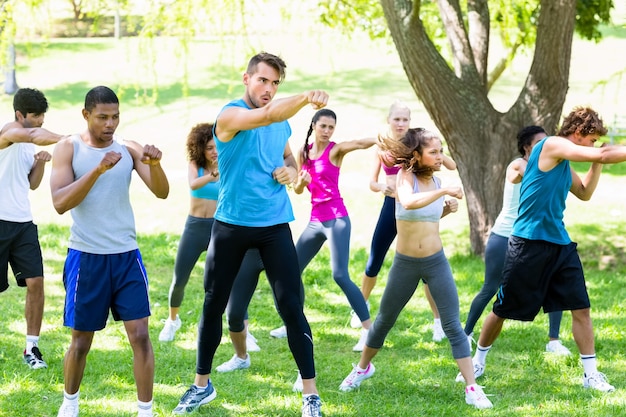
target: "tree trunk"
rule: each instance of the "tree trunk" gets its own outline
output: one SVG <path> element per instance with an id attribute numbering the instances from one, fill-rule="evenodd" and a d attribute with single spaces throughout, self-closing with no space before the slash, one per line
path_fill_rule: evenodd
<path id="1" fill-rule="evenodd" d="M 15 72 L 16 57 L 15 48 L 13 44 L 9 44 L 7 51 L 7 62 L 5 70 L 5 74 L 4 89 L 5 93 L 11 95 L 16 93 L 19 88 L 16 79 L 16 70 Z"/>
<path id="2" fill-rule="evenodd" d="M 467 32 L 459 16 L 442 16 L 442 21 L 458 26 L 448 28 L 446 33 L 455 33 L 455 62 L 461 63 L 455 74 L 428 37 L 419 15 L 420 0 L 381 0 L 390 32 L 411 85 L 445 140 L 457 165 L 466 196 L 470 225 L 470 240 L 473 253 L 483 255 L 487 235 L 501 208 L 505 170 L 507 165 L 516 155 L 516 134 L 522 127 L 532 124 L 542 125 L 548 131 L 553 131 L 560 117 L 568 86 L 569 67 L 575 19 L 576 0 L 542 0 L 533 65 L 514 105 L 505 113 L 496 111 L 488 98 L 482 71 L 476 70 Z M 454 13 L 460 10 L 457 0 L 439 0 L 441 13 Z"/>

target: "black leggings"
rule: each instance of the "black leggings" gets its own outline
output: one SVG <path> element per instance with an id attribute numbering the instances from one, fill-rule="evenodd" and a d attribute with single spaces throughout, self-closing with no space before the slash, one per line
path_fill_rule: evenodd
<path id="1" fill-rule="evenodd" d="M 210 374 L 214 356 L 222 336 L 222 317 L 227 304 L 233 284 L 247 249 L 258 248 L 270 285 L 279 308 L 279 313 L 287 328 L 288 344 L 303 379 L 315 378 L 315 370 L 313 354 L 313 341 L 310 327 L 303 311 L 303 303 L 300 296 L 301 280 L 297 257 L 290 228 L 287 223 L 265 227 L 249 227 L 232 225 L 216 220 L 213 225 L 212 236 L 207 255 L 204 279 L 205 297 L 202 315 L 199 323 L 196 373 L 200 375 Z"/>

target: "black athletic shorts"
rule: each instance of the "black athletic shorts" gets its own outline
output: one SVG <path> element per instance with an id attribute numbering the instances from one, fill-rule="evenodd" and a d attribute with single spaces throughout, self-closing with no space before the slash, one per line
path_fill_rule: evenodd
<path id="1" fill-rule="evenodd" d="M 25 287 L 27 278 L 39 277 L 43 277 L 43 266 L 42 255 L 38 237 L 38 230 L 36 225 L 32 222 L 13 222 L 0 220 L 0 292 L 5 291 L 8 287 L 8 265 L 10 265 L 16 279 L 18 286 Z"/>
<path id="2" fill-rule="evenodd" d="M 587 291 L 581 262 L 576 249 L 577 244 L 573 242 L 566 245 L 561 245 L 539 240 L 529 240 L 513 236 L 509 239 L 503 268 L 502 283 L 498 290 L 497 297 L 492 310 L 498 317 L 526 321 L 532 321 L 542 307 L 545 312 L 583 309 L 591 307 Z"/>

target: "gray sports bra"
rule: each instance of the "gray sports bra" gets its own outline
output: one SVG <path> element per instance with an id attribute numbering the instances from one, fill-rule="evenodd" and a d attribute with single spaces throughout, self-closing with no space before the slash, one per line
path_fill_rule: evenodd
<path id="1" fill-rule="evenodd" d="M 406 209 L 398 202 L 396 202 L 396 219 L 408 221 L 431 222 L 438 222 L 443 214 L 444 196 L 423 207 L 416 209 Z M 415 193 L 419 192 L 417 178 L 414 174 L 413 192 Z M 437 189 L 440 189 L 440 179 L 433 177 Z"/>

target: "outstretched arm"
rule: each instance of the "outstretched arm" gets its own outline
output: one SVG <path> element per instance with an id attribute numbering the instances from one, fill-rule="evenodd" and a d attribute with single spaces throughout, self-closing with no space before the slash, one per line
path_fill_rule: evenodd
<path id="1" fill-rule="evenodd" d="M 0 134 L 0 149 L 6 148 L 14 143 L 32 143 L 39 146 L 54 144 L 66 136 L 60 135 L 49 131 L 43 128 L 24 128 L 19 122 L 11 122 L 4 126 Z"/>
<path id="2" fill-rule="evenodd" d="M 240 131 L 253 129 L 289 119 L 309 103 L 316 109 L 325 107 L 328 100 L 328 93 L 318 90 L 313 90 L 301 94 L 275 100 L 262 107 L 252 109 L 248 109 L 240 107 L 230 107 L 221 112 L 218 116 L 216 121 L 215 132 L 218 139 L 223 142 L 228 142 Z"/>
<path id="3" fill-rule="evenodd" d="M 344 156 L 348 153 L 357 150 L 366 149 L 372 146 L 377 143 L 377 138 L 365 138 L 363 139 L 353 140 L 342 142 L 338 142 L 331 150 L 329 156 L 330 161 L 336 166 L 341 166 L 342 161 Z"/>

